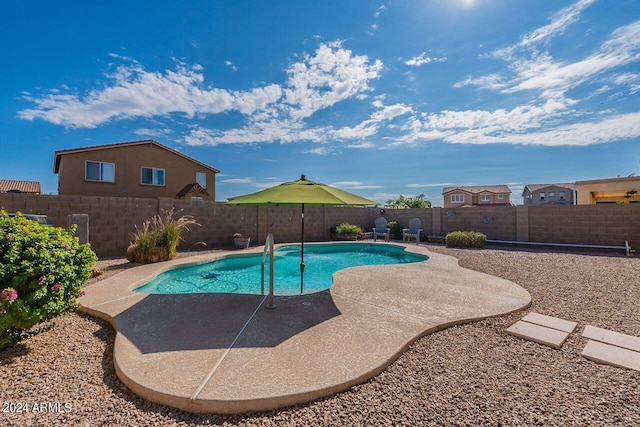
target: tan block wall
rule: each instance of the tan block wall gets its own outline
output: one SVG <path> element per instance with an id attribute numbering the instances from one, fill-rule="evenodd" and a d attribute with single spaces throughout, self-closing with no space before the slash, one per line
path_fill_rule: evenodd
<path id="1" fill-rule="evenodd" d="M 489 239 L 608 245 L 622 245 L 627 239 L 633 247 L 640 247 L 640 204 L 618 205 L 571 205 L 474 207 L 470 208 L 387 209 L 381 214 L 379 208 L 337 207 L 306 206 L 305 211 L 305 241 L 328 241 L 330 227 L 346 222 L 359 225 L 366 231 L 372 231 L 375 219 L 382 215 L 389 221 L 396 221 L 403 227 L 407 227 L 409 220 L 415 217 L 421 218 L 424 235 L 445 234 L 451 231 L 472 230 L 483 232 Z M 234 206 L 219 202 L 180 200 L 168 198 L 151 199 L 86 196 L 63 196 L 2 193 L 0 197 L 0 209 L 11 212 L 20 211 L 24 213 L 48 214 L 55 226 L 66 226 L 68 214 L 89 214 L 90 244 L 99 257 L 123 256 L 136 226 L 164 209 L 182 209 L 181 213 L 193 215 L 201 225 L 184 233 L 180 249 L 205 246 L 211 248 L 229 247 L 233 245 L 233 233 L 238 232 L 252 238 L 252 245 L 262 245 L 268 233 L 273 233 L 277 243 L 299 242 L 301 233 L 301 207 Z"/>
<path id="2" fill-rule="evenodd" d="M 538 206 L 529 208 L 529 233 L 530 241 L 539 242 L 574 243 L 601 245 L 621 245 L 628 240 L 632 246 L 640 247 L 640 204 L 609 204 L 605 205 L 568 205 Z"/>
<path id="3" fill-rule="evenodd" d="M 443 209 L 440 211 L 441 235 L 445 235 L 450 232 L 455 231 L 478 231 L 484 233 L 488 239 L 511 240 L 516 240 L 516 214 L 515 207 L 511 206 L 476 206 L 478 207 L 457 208 Z"/>

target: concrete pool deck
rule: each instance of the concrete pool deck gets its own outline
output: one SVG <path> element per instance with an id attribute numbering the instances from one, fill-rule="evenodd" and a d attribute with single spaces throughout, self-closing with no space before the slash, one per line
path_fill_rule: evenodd
<path id="1" fill-rule="evenodd" d="M 137 293 L 131 291 L 163 271 L 187 264 L 208 262 L 230 254 L 263 252 L 261 247 L 243 251 L 224 252 L 135 267 L 86 287 L 84 296 L 79 299 L 83 311 L 110 322 L 117 331 L 113 355 L 116 372 L 121 381 L 134 392 L 149 400 L 190 411 L 228 414 L 267 410 L 311 401 L 346 390 L 375 376 L 392 363 L 418 338 L 446 327 L 520 310 L 530 305 L 531 297 L 525 289 L 508 280 L 462 268 L 455 258 L 431 252 L 421 245 L 404 245 L 408 251 L 430 256 L 429 260 L 421 263 L 349 268 L 335 273 L 332 288 L 317 294 L 275 297 L 276 309 L 265 309 L 265 297 L 257 295 L 214 294 L 156 295 Z"/>

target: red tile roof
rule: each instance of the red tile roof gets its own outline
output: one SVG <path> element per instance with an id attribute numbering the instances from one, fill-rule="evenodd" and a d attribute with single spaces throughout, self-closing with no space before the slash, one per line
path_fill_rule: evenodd
<path id="1" fill-rule="evenodd" d="M 28 193 L 41 194 L 41 187 L 40 182 L 34 181 L 8 180 L 0 179 L 0 193 L 15 192 Z"/>

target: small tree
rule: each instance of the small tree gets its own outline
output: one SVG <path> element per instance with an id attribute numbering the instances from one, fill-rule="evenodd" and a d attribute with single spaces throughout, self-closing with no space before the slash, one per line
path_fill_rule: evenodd
<path id="1" fill-rule="evenodd" d="M 396 199 L 391 199 L 386 202 L 387 205 L 394 208 L 430 208 L 432 205 L 430 201 L 426 197 L 424 194 L 420 194 L 416 196 L 403 197 L 405 196 L 401 195 Z"/>
<path id="2" fill-rule="evenodd" d="M 0 211 L 0 349 L 15 344 L 27 336 L 29 329 L 38 324 L 75 308 L 77 297 L 82 294 L 82 285 L 92 276 L 93 266 L 97 258 L 88 244 L 80 245 L 78 239 L 74 237 L 75 225 L 67 229 L 44 226 L 19 214 L 11 218 L 5 211 Z"/>

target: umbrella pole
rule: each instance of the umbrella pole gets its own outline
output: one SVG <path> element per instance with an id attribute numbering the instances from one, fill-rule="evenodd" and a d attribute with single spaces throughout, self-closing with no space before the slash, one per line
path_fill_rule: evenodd
<path id="1" fill-rule="evenodd" d="M 301 248 L 300 277 L 300 292 L 302 295 L 303 291 L 303 280 L 305 268 L 304 259 L 304 203 L 302 203 L 301 224 Z"/>

